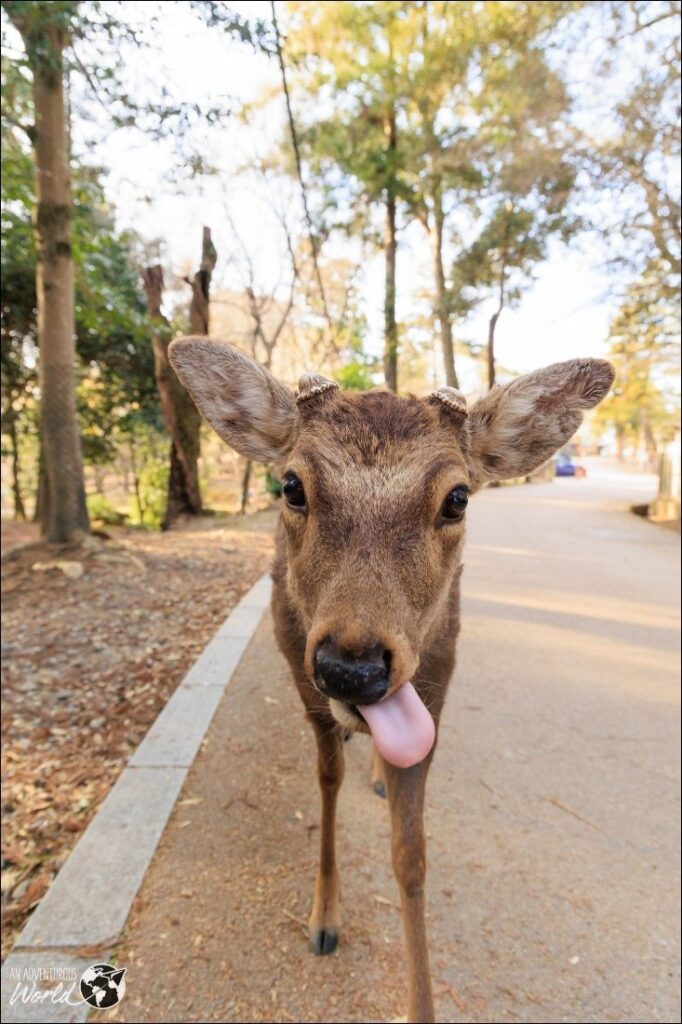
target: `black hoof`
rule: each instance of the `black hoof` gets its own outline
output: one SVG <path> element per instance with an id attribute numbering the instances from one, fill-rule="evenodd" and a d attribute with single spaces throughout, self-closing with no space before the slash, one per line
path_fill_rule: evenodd
<path id="1" fill-rule="evenodd" d="M 375 793 L 380 797 L 384 799 L 386 798 L 386 787 L 384 781 L 380 780 L 376 780 L 372 783 L 372 787 Z"/>
<path id="2" fill-rule="evenodd" d="M 337 947 L 339 935 L 337 928 L 317 929 L 310 939 L 310 948 L 315 955 L 321 956 L 333 953 Z"/>

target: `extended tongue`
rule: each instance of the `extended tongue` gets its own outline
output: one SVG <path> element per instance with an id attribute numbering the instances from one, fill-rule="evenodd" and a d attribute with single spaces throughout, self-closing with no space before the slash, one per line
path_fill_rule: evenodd
<path id="1" fill-rule="evenodd" d="M 357 707 L 369 727 L 378 751 L 385 760 L 396 767 L 405 768 L 415 765 L 426 757 L 435 742 L 435 725 L 432 717 L 411 683 L 407 682 L 386 700 L 370 705 Z"/>

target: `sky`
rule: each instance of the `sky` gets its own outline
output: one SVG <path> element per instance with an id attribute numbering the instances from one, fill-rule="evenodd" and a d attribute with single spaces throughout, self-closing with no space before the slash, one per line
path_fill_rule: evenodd
<path id="1" fill-rule="evenodd" d="M 186 3 L 162 3 L 162 22 L 155 41 L 159 56 L 140 61 L 131 68 L 132 87 L 144 95 L 152 68 L 154 78 L 168 81 L 171 93 L 205 106 L 229 96 L 234 111 L 268 93 L 276 98 L 263 114 L 255 114 L 257 129 L 246 127 L 237 116 L 227 118 L 206 135 L 206 155 L 220 171 L 219 178 L 195 183 L 181 196 L 166 179 L 177 158 L 171 142 L 147 142 L 136 131 L 103 132 L 104 115 L 93 113 L 93 123 L 74 126 L 74 145 L 110 169 L 106 182 L 121 228 L 131 227 L 148 239 L 164 239 L 163 262 L 176 274 L 186 273 L 198 260 L 202 224 L 211 225 L 219 257 L 213 286 L 238 286 L 228 258 L 235 244 L 228 217 L 253 256 L 261 282 L 267 289 L 280 279 L 277 224 L 251 182 L 236 174 L 283 134 L 285 113 L 277 64 L 215 29 L 207 30 L 197 20 Z M 498 323 L 496 342 L 498 362 L 510 370 L 524 372 L 554 361 L 580 356 L 605 355 L 609 322 L 618 304 L 604 266 L 602 248 L 587 237 L 576 247 L 551 246 L 550 255 L 517 309 L 504 311 Z M 398 318 L 407 320 L 415 309 L 416 291 L 431 285 L 429 246 L 422 232 L 415 226 L 402 234 L 398 256 Z M 384 258 L 379 254 L 364 265 L 360 287 L 370 328 L 367 348 L 378 355 L 382 350 Z M 484 303 L 468 323 L 456 327 L 456 336 L 485 344 L 490 307 Z M 270 19 L 270 3 L 255 1 L 230 5 L 248 16 Z M 473 364 L 463 367 L 463 389 L 475 390 L 479 382 Z M 132 17 L 143 18 L 147 4 L 126 4 Z"/>

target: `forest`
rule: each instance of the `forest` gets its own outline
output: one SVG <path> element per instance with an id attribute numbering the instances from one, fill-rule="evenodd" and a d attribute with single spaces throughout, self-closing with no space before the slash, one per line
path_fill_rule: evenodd
<path id="1" fill-rule="evenodd" d="M 211 439 L 167 360 L 168 342 L 179 333 L 213 334 L 239 345 L 292 386 L 303 371 L 323 371 L 348 389 L 382 386 L 406 395 L 444 384 L 479 393 L 521 371 L 563 357 L 550 331 L 539 348 L 515 328 L 537 295 L 571 293 L 572 305 L 598 308 L 598 350 L 617 366 L 617 385 L 591 424 L 593 444 L 651 468 L 679 425 L 679 3 L 666 0 L 595 2 L 438 2 L 230 3 L 2 2 L 2 416 L 3 516 L 36 521 L 48 542 L 78 541 L 93 529 L 124 523 L 150 529 L 168 528 L 178 517 L 258 509 L 278 493 L 278 484 Z"/>
<path id="2" fill-rule="evenodd" d="M 530 477 L 491 480 L 467 511 L 461 652 L 434 767 L 428 828 L 434 992 L 440 1020 L 674 1020 L 676 842 L 674 702 L 679 699 L 680 329 L 680 0 L 144 0 L 2 0 L 1 404 L 2 408 L 2 953 L 11 964 L 35 952 L 30 929 L 68 877 L 51 968 L 65 950 L 132 969 L 122 1020 L 405 1020 L 405 975 L 384 800 L 360 762 L 371 754 L 362 737 L 345 745 L 348 773 L 339 859 L 359 867 L 343 876 L 347 931 L 322 971 L 307 946 L 313 854 L 321 834 L 312 737 L 274 637 L 267 597 L 283 486 L 275 466 L 249 462 L 211 432 L 172 368 L 168 348 L 178 335 L 211 335 L 240 349 L 294 391 L 303 374 L 322 374 L 350 392 L 378 389 L 420 397 L 447 386 L 490 408 L 516 378 L 567 359 L 608 359 L 617 371 L 612 389 L 562 450 Z M 72 853 L 93 828 L 106 838 L 74 898 Z M 166 722 L 169 766 L 139 755 Z M 112 898 L 130 900 L 111 928 L 92 938 Z M 127 855 L 139 835 L 152 837 L 148 861 Z M 408 408 L 387 394 L 341 401 Z M 574 468 L 572 479 L 560 479 L 558 458 Z"/>

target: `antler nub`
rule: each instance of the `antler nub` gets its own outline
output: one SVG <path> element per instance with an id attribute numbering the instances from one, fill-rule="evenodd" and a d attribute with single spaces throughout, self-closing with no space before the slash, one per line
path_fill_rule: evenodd
<path id="1" fill-rule="evenodd" d="M 317 374 L 303 374 L 299 381 L 299 392 L 296 398 L 297 404 L 315 397 L 329 390 L 340 388 L 337 383 Z"/>
<path id="2" fill-rule="evenodd" d="M 438 400 L 448 407 L 453 413 L 462 418 L 466 417 L 468 412 L 466 398 L 458 389 L 448 386 L 444 386 L 433 392 L 428 397 Z"/>

